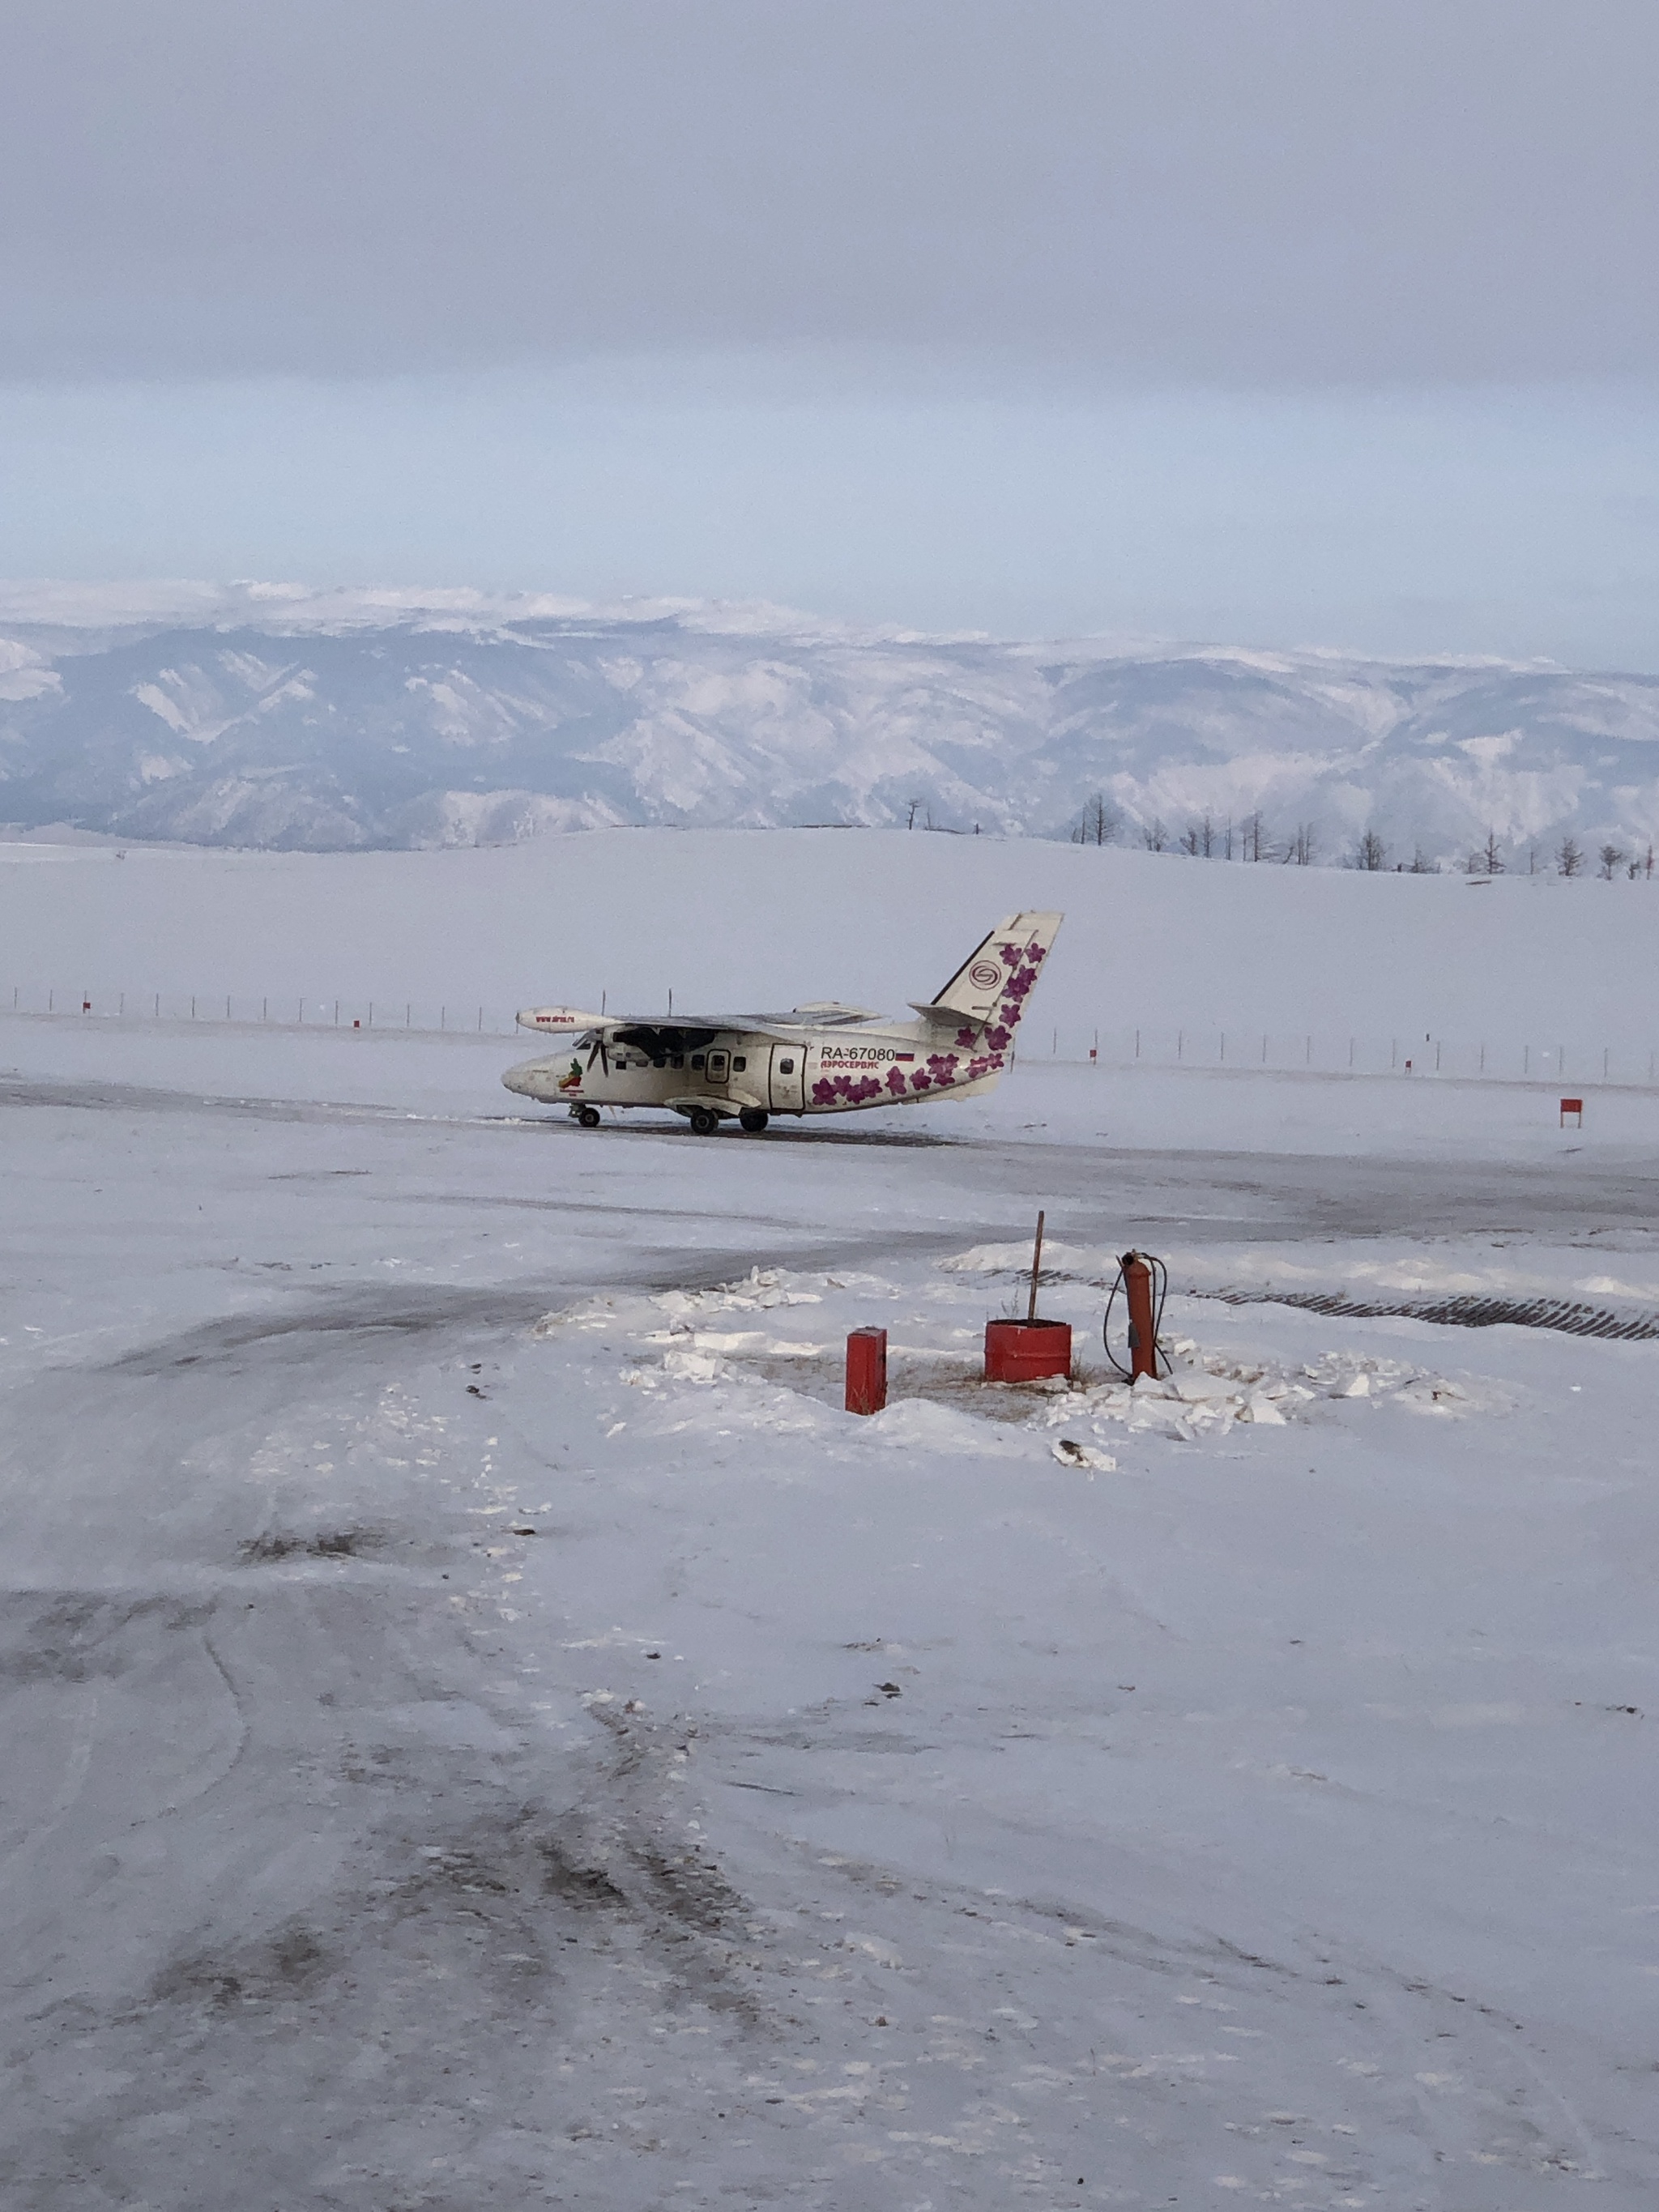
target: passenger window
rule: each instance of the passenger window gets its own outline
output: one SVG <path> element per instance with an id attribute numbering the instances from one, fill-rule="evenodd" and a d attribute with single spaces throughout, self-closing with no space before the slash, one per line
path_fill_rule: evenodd
<path id="1" fill-rule="evenodd" d="M 794 1073 L 794 1060 L 790 1057 L 784 1057 L 778 1061 L 780 1073 L 787 1074 Z"/>
<path id="2" fill-rule="evenodd" d="M 672 1067 L 676 1070 L 683 1069 L 684 1066 L 684 1058 L 683 1054 L 676 1054 L 672 1057 L 671 1063 Z"/>
<path id="3" fill-rule="evenodd" d="M 691 1054 L 690 1064 L 693 1070 L 702 1070 L 705 1065 L 705 1055 L 701 1054 Z"/>
<path id="4" fill-rule="evenodd" d="M 659 1070 L 664 1068 L 666 1063 L 665 1058 L 659 1056 L 653 1058 L 651 1064 L 654 1069 Z"/>
<path id="5" fill-rule="evenodd" d="M 732 1066 L 734 1072 L 742 1072 L 746 1070 L 746 1057 L 739 1055 L 734 1055 L 732 1061 Z"/>

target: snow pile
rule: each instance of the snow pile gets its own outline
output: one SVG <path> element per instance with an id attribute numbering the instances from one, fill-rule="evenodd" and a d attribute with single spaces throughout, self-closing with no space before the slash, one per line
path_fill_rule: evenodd
<path id="1" fill-rule="evenodd" d="M 531 1333 L 537 1340 L 598 1338 L 622 1382 L 663 1409 L 652 1418 L 670 1434 L 713 1419 L 732 1430 L 809 1429 L 860 1448 L 872 1441 L 921 1454 L 1030 1459 L 1039 1437 L 1059 1464 L 1111 1472 L 1117 1462 L 1104 1448 L 1114 1433 L 1186 1443 L 1224 1437 L 1237 1425 L 1283 1429 L 1328 1417 L 1340 1402 L 1447 1419 L 1510 1411 L 1517 1401 L 1511 1387 L 1469 1377 L 1456 1381 L 1414 1364 L 1340 1348 L 1297 1361 L 1203 1352 L 1190 1337 L 1166 1340 L 1167 1375 L 1130 1384 L 1115 1376 L 1009 1386 L 981 1380 L 982 1326 L 952 1326 L 951 1318 L 975 1293 L 913 1276 L 861 1273 L 809 1276 L 756 1267 L 746 1278 L 708 1288 L 590 1299 L 541 1319 Z M 890 1338 L 890 1403 L 884 1413 L 866 1419 L 841 1412 L 843 1332 L 893 1302 L 924 1307 L 906 1316 L 902 1339 Z M 710 1319 L 804 1306 L 827 1307 L 811 1339 L 770 1328 L 708 1327 Z M 935 1264 L 934 1273 L 962 1274 L 970 1253 Z M 979 1255 L 1017 1249 L 981 1246 Z"/>
<path id="2" fill-rule="evenodd" d="M 1441 1418 L 1510 1411 L 1516 1400 L 1510 1388 L 1467 1378 L 1460 1382 L 1404 1363 L 1344 1352 L 1326 1352 L 1314 1361 L 1290 1367 L 1268 1361 L 1249 1364 L 1199 1357 L 1190 1340 L 1176 1344 L 1167 1375 L 1129 1383 L 1116 1380 L 1055 1395 L 1034 1419 L 1048 1429 L 1090 1425 L 1097 1438 L 1108 1434 L 1101 1424 L 1115 1424 L 1130 1432 L 1193 1441 L 1206 1436 L 1224 1437 L 1237 1422 L 1279 1428 L 1316 1416 L 1329 1402 L 1363 1401 L 1374 1407 L 1394 1404 L 1407 1411 Z"/>

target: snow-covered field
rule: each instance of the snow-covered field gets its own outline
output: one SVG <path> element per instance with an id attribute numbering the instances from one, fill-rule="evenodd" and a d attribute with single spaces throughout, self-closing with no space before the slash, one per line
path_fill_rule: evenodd
<path id="1" fill-rule="evenodd" d="M 1028 1060 L 1048 1051 L 1056 1026 L 1067 1053 L 1082 1054 L 1097 1028 L 1115 1049 L 1136 1027 L 1166 1057 L 1184 1027 L 1191 1054 L 1213 1066 L 1221 1034 L 1250 1062 L 1263 1031 L 1279 1049 L 1312 1034 L 1316 1065 L 1346 1066 L 1348 1040 L 1398 1042 L 1402 1063 L 1418 1040 L 1489 1046 L 1493 1066 L 1566 1047 L 1573 1081 L 1599 1078 L 1604 1049 L 1644 1080 L 1659 1038 L 1659 883 L 1408 876 L 1215 862 L 1026 840 L 862 832 L 617 830 L 550 836 L 507 848 L 347 855 L 0 842 L 0 1008 L 92 998 L 97 1015 L 198 994 L 204 1014 L 231 994 L 237 1011 L 330 1019 L 331 1007 L 398 1024 L 407 1006 L 435 1027 L 441 1005 L 501 1016 L 548 999 L 632 1010 L 753 1008 L 833 996 L 891 1012 L 934 990 L 999 915 L 1039 904 L 1067 916 L 1020 1047 Z"/>
<path id="2" fill-rule="evenodd" d="M 1659 2192 L 1659 1932 L 1653 1421 L 1659 1342 L 1321 1314 L 1276 1296 L 1553 1297 L 1635 1323 L 1659 1310 L 1659 1099 L 1607 1091 L 1567 1131 L 1542 1088 L 1022 1064 L 989 1101 L 703 1140 L 648 1123 L 585 1133 L 499 1090 L 508 1042 L 0 1018 L 7 1266 L 0 1286 L 4 1540 L 5 2197 L 30 2212 L 282 2212 L 796 2204 L 836 2212 L 1261 2203 L 1451 2212 L 1638 2211 Z M 0 871 L 8 946 L 76 944 L 110 975 L 295 988 L 296 945 L 380 991 L 434 946 L 459 970 L 494 932 L 501 997 L 600 982 L 605 945 L 587 902 L 522 945 L 526 853 L 462 855 L 468 899 L 398 906 L 383 872 L 441 856 L 250 862 L 245 896 L 123 891 L 107 856 Z M 803 923 L 744 933 L 714 868 L 674 949 L 680 994 L 770 999 L 837 989 L 890 1005 L 943 975 L 991 881 L 906 884 L 827 948 Z M 1079 1388 L 988 1390 L 975 1357 L 985 1320 L 1009 1310 L 1036 1207 L 1049 1218 L 1045 1310 L 1078 1327 Z M 1135 1242 L 1170 1261 L 1171 1382 L 1128 1396 L 1097 1350 L 1111 1254 Z M 1375 933 L 1340 904 L 1305 909 L 1304 990 L 1334 989 L 1389 1026 Z M 1548 953 L 1514 897 L 1530 976 L 1488 950 L 1438 965 L 1564 1018 L 1580 940 Z M 862 1322 L 890 1330 L 893 1402 L 870 1421 L 839 1409 L 842 1340 Z M 1452 903 L 1387 908 L 1427 985 Z M 1288 984 L 1230 941 L 1216 955 L 1251 1020 Z M 1088 909 L 1047 1007 L 1091 986 Z M 622 970 L 651 953 L 619 884 L 611 928 Z M 1611 1009 L 1641 970 L 1628 950 L 1604 985 Z"/>

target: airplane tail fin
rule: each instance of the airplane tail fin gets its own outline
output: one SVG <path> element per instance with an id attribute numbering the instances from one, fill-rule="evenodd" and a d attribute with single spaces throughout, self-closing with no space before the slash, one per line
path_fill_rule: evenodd
<path id="1" fill-rule="evenodd" d="M 1064 918 L 1059 912 L 1022 912 L 1004 919 L 974 950 L 931 1002 L 911 1002 L 925 1018 L 939 1022 L 955 1021 L 989 1030 L 988 1040 L 997 1050 L 1011 1037 Z"/>

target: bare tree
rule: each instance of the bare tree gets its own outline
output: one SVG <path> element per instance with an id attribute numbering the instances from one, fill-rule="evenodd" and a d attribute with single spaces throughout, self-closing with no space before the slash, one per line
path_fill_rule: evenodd
<path id="1" fill-rule="evenodd" d="M 1489 829 L 1487 838 L 1481 852 L 1482 872 L 1490 877 L 1505 872 L 1505 865 L 1494 830 Z"/>
<path id="2" fill-rule="evenodd" d="M 923 807 L 924 801 L 921 799 L 913 799 L 908 804 L 907 830 L 914 830 L 917 812 Z"/>
<path id="3" fill-rule="evenodd" d="M 1626 855 L 1620 848 L 1610 842 L 1603 845 L 1600 849 L 1600 876 L 1606 880 L 1613 880 L 1620 866 L 1625 862 Z"/>
<path id="4" fill-rule="evenodd" d="M 1304 867 L 1313 866 L 1317 847 L 1316 825 L 1309 822 L 1298 823 L 1282 856 L 1285 864 L 1293 864 Z"/>
<path id="5" fill-rule="evenodd" d="M 1152 823 L 1143 830 L 1143 842 L 1146 850 L 1160 853 L 1167 849 L 1168 832 L 1160 817 L 1155 817 Z"/>
<path id="6" fill-rule="evenodd" d="M 1261 813 L 1258 809 L 1246 818 L 1241 828 L 1241 854 L 1243 859 L 1255 862 L 1261 861 L 1266 853 L 1268 841 Z"/>
<path id="7" fill-rule="evenodd" d="M 1380 872 L 1386 868 L 1386 847 L 1379 834 L 1369 828 L 1362 836 L 1357 848 L 1353 866 L 1363 872 Z"/>
<path id="8" fill-rule="evenodd" d="M 1576 839 L 1570 835 L 1564 837 L 1558 848 L 1555 857 L 1558 872 L 1564 878 L 1572 878 L 1581 872 L 1583 864 L 1583 850 Z"/>
<path id="9" fill-rule="evenodd" d="M 1415 847 L 1413 857 L 1407 872 L 1420 875 L 1433 872 L 1439 872 L 1439 864 L 1430 860 L 1425 854 L 1419 842 Z"/>
<path id="10" fill-rule="evenodd" d="M 1103 793 L 1097 793 L 1085 805 L 1078 824 L 1072 833 L 1072 842 L 1103 846 L 1114 842 L 1121 825 L 1121 813 L 1115 805 L 1106 800 Z"/>

